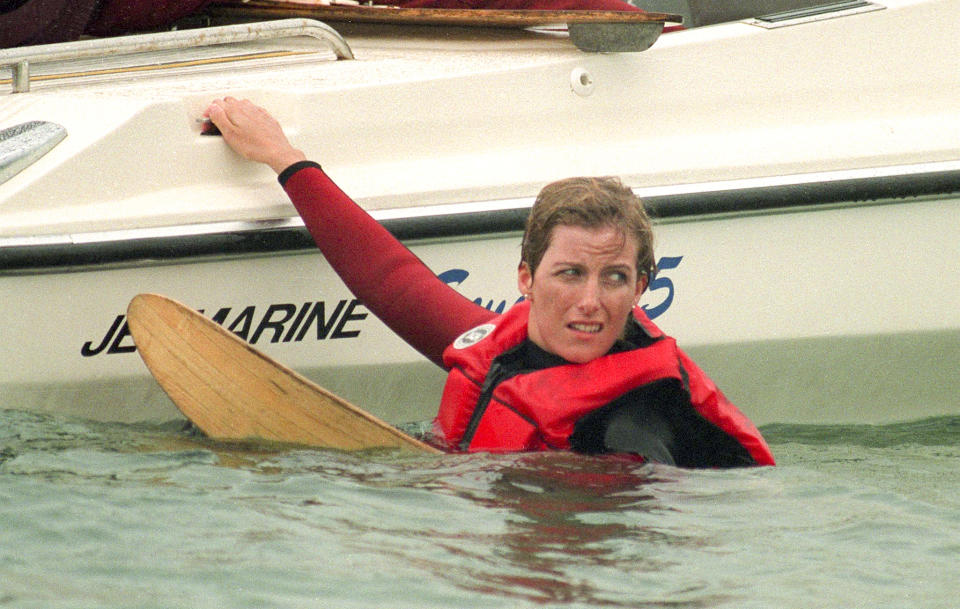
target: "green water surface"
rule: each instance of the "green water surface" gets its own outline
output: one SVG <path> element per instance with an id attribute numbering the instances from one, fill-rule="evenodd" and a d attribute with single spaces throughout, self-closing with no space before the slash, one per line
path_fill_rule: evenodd
<path id="1" fill-rule="evenodd" d="M 960 549 L 960 416 L 889 426 L 771 426 L 763 429 L 778 459 L 779 467 L 715 471 L 694 471 L 568 454 L 419 456 L 392 452 L 359 454 L 215 443 L 170 425 L 152 427 L 96 424 L 0 409 L 0 607 L 33 608 L 483 608 L 584 607 L 957 608 Z"/>

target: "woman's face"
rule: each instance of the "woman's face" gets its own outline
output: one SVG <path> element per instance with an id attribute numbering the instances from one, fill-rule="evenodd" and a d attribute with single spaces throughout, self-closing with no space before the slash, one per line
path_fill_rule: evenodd
<path id="1" fill-rule="evenodd" d="M 535 278 L 526 264 L 522 262 L 518 275 L 518 286 L 531 302 L 529 325 L 529 338 L 540 347 L 572 363 L 585 363 L 607 353 L 623 332 L 628 316 L 645 288 L 646 279 L 637 277 L 636 264 L 638 245 L 634 237 L 626 236 L 614 226 L 591 228 L 567 225 L 559 225 L 552 229 L 549 245 L 537 269 Z"/>

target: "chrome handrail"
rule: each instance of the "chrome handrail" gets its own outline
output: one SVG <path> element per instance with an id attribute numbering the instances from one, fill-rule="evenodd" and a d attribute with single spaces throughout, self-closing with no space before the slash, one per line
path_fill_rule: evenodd
<path id="1" fill-rule="evenodd" d="M 11 66 L 13 71 L 12 87 L 14 93 L 30 91 L 30 62 L 34 63 L 121 55 L 155 51 L 180 49 L 299 36 L 313 37 L 327 43 L 338 59 L 354 59 L 352 50 L 340 34 L 324 23 L 309 19 L 286 19 L 281 20 L 117 37 L 23 47 L 0 50 L 0 67 Z"/>

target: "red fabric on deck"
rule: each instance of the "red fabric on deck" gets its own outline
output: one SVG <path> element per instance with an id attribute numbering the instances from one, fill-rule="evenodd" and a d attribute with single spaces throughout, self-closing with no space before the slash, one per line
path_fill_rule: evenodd
<path id="1" fill-rule="evenodd" d="M 130 31 L 148 30 L 158 28 L 198 11 L 209 4 L 212 0 L 104 0 L 96 17 L 88 24 L 86 33 L 98 36 L 115 35 Z"/>
<path id="2" fill-rule="evenodd" d="M 0 13 L 0 48 L 74 40 L 85 34 L 97 36 L 108 36 L 160 28 L 206 7 L 212 0 L 95 0 L 26 0 L 25 2 L 9 4 L 10 8 Z M 641 10 L 621 0 L 376 0 L 377 4 L 393 5 L 410 8 L 532 10 L 568 10 L 639 11 Z"/>

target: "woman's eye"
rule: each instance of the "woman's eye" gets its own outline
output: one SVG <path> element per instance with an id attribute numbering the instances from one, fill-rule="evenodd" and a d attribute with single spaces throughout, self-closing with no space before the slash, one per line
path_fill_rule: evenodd
<path id="1" fill-rule="evenodd" d="M 612 271 L 606 275 L 608 283 L 619 285 L 626 283 L 629 279 L 626 273 L 619 271 Z"/>

